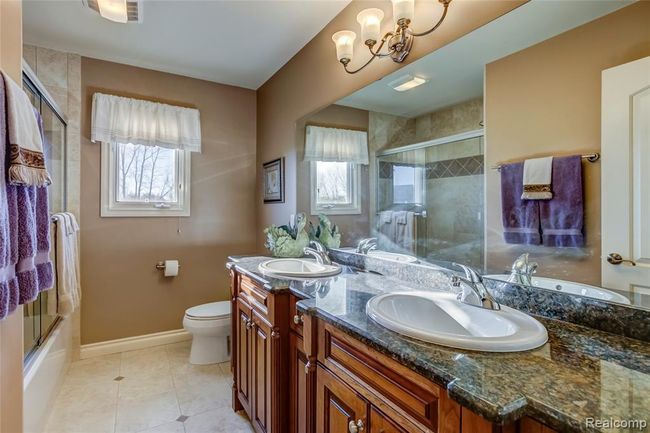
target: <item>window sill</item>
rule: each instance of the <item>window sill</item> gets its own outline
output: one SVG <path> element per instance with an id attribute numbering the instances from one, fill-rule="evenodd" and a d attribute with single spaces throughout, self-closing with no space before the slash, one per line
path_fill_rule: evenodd
<path id="1" fill-rule="evenodd" d="M 341 208 L 323 208 L 321 209 L 311 209 L 311 215 L 316 216 L 321 214 L 328 215 L 359 215 L 362 213 L 360 208 L 347 208 L 349 209 Z"/>
<path id="2" fill-rule="evenodd" d="M 157 209 L 102 209 L 100 213 L 100 217 L 152 217 L 156 218 L 167 217 L 190 217 L 190 211 L 185 209 Z"/>

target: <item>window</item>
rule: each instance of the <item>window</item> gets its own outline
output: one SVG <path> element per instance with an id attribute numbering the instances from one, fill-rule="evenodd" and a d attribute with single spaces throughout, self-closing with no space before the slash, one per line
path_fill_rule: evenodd
<path id="1" fill-rule="evenodd" d="M 102 143 L 102 197 L 101 216 L 106 217 L 182 216 L 190 216 L 190 152 L 176 149 L 170 149 L 154 146 L 137 145 L 129 143 Z"/>
<path id="2" fill-rule="evenodd" d="M 393 204 L 422 204 L 424 201 L 424 171 L 422 167 L 406 165 L 398 165 L 396 163 L 393 167 Z"/>
<path id="3" fill-rule="evenodd" d="M 358 164 L 343 162 L 333 162 L 313 161 L 311 164 L 311 214 L 314 215 L 321 213 L 328 214 L 361 214 L 359 199 L 359 181 L 360 177 Z"/>

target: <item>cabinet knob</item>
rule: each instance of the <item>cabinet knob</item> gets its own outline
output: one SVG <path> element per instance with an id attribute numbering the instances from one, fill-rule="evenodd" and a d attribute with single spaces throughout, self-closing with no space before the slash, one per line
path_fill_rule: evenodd
<path id="1" fill-rule="evenodd" d="M 364 425 L 362 420 L 357 420 L 355 424 L 355 420 L 351 420 L 348 425 L 348 427 L 349 433 L 361 433 L 364 429 Z"/>
<path id="2" fill-rule="evenodd" d="M 296 325 L 298 325 L 302 324 L 303 320 L 301 315 L 294 315 L 293 320 Z"/>
<path id="3" fill-rule="evenodd" d="M 253 325 L 253 321 L 252 320 L 248 320 L 246 324 L 246 328 L 250 330 L 251 329 Z"/>
<path id="4" fill-rule="evenodd" d="M 608 263 L 612 264 L 613 265 L 619 265 L 626 262 L 633 266 L 637 266 L 636 265 L 635 261 L 628 259 L 623 259 L 623 257 L 618 253 L 610 253 L 607 258 Z"/>

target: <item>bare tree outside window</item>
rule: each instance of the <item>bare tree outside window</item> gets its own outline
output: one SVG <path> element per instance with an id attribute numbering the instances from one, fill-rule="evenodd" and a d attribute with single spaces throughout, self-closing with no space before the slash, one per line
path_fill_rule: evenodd
<path id="1" fill-rule="evenodd" d="M 115 150 L 117 157 L 117 185 L 118 189 L 117 202 L 149 202 L 174 203 L 178 201 L 178 187 L 179 181 L 177 177 L 177 150 L 157 147 L 118 143 Z"/>

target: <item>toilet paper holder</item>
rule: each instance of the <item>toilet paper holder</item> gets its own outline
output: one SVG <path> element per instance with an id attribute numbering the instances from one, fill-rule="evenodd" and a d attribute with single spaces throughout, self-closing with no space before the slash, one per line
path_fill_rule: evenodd
<path id="1" fill-rule="evenodd" d="M 166 269 L 165 262 L 163 261 L 158 261 L 155 266 L 156 269 L 164 271 Z M 179 263 L 178 267 L 180 270 L 181 265 Z"/>

